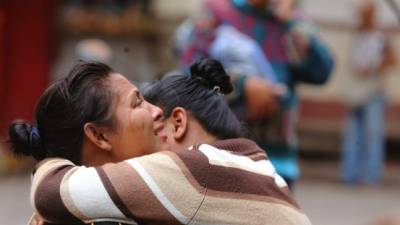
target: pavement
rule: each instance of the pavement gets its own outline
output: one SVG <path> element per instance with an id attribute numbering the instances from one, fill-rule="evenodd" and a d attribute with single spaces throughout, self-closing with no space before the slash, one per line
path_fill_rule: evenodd
<path id="1" fill-rule="evenodd" d="M 400 163 L 396 162 L 388 164 L 386 168 L 385 177 L 382 185 L 374 187 L 356 186 L 348 186 L 339 182 L 337 172 L 337 162 L 333 161 L 309 160 L 302 160 L 301 165 L 303 172 L 302 179 L 297 183 L 294 191 L 294 195 L 306 213 L 307 213 L 314 225 L 364 225 L 375 224 L 374 222 L 383 218 L 395 215 L 400 215 Z M 29 203 L 29 197 L 30 177 L 28 173 L 23 173 L 18 175 L 0 176 L 0 218 L 1 224 L 8 225 L 21 225 L 26 224 L 31 214 L 32 210 Z"/>
<path id="2" fill-rule="evenodd" d="M 340 182 L 339 173 L 339 163 L 334 160 L 303 160 L 301 162 L 302 177 L 295 188 L 294 193 L 295 197 L 310 218 L 314 225 L 382 225 L 378 221 L 394 217 L 400 215 L 400 165 L 399 161 L 387 162 L 384 177 L 382 184 L 378 186 L 346 185 Z M 395 224 L 385 224 L 388 225 L 400 225 L 400 222 Z"/>

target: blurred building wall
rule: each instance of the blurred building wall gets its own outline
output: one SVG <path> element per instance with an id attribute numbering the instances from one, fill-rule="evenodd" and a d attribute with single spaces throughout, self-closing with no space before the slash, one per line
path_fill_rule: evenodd
<path id="1" fill-rule="evenodd" d="M 193 14 L 194 13 L 199 12 L 199 11 L 201 7 L 201 0 L 183 0 L 185 1 L 179 0 L 158 0 L 154 1 L 154 7 L 157 14 L 159 16 L 162 18 L 183 18 Z"/>
<path id="2" fill-rule="evenodd" d="M 0 5 L 2 14 L 0 21 L 3 25 L 0 25 L 0 84 L 0 137 L 4 137 L 8 126 L 16 118 L 31 120 L 36 102 L 46 86 L 49 78 L 49 70 L 52 64 L 52 18 L 54 11 L 55 0 L 2 0 Z"/>

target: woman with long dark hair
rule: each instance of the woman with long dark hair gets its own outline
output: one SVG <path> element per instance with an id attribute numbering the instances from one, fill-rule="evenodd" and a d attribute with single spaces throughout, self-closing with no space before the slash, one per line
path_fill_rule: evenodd
<path id="1" fill-rule="evenodd" d="M 157 137 L 166 142 L 169 150 L 134 158 L 117 163 L 108 163 L 102 166 L 92 167 L 76 166 L 69 160 L 61 158 L 50 158 L 38 164 L 33 180 L 32 189 L 32 201 L 34 209 L 47 221 L 58 223 L 76 223 L 81 222 L 99 224 L 103 221 L 110 221 L 129 224 L 201 224 L 205 223 L 224 224 L 310 224 L 309 220 L 290 196 L 286 183 L 275 171 L 265 154 L 255 143 L 247 139 L 239 138 L 241 134 L 240 124 L 224 101 L 223 95 L 229 93 L 232 89 L 229 78 L 219 62 L 209 59 L 204 59 L 191 66 L 191 76 L 183 75 L 172 75 L 152 84 L 145 92 L 148 100 L 164 108 L 164 129 L 157 130 Z"/>

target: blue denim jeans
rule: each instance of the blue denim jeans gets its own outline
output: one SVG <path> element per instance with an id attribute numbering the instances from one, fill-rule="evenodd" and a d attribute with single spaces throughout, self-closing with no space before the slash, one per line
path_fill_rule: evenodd
<path id="1" fill-rule="evenodd" d="M 385 112 L 386 104 L 385 97 L 381 96 L 377 96 L 368 101 L 364 106 L 351 110 L 348 115 L 347 122 L 344 134 L 342 150 L 342 177 L 345 182 L 350 184 L 354 183 L 377 184 L 381 181 L 384 168 L 384 159 L 385 151 L 384 147 L 385 117 Z"/>

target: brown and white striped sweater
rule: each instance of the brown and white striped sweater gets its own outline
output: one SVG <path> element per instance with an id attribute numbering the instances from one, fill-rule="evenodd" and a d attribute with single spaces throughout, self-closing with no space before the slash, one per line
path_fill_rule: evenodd
<path id="1" fill-rule="evenodd" d="M 265 224 L 278 225 L 305 225 L 311 224 L 309 220 L 292 198 L 283 179 L 278 175 L 263 151 L 252 141 L 245 139 L 233 139 L 215 142 L 213 145 L 201 144 L 186 150 L 172 152 L 166 151 L 131 159 L 118 163 L 109 163 L 99 167 L 76 166 L 67 160 L 54 158 L 46 160 L 39 164 L 33 176 L 31 194 L 31 202 L 34 208 L 42 217 L 51 222 L 65 224 L 76 224 L 82 221 L 88 223 L 96 221 L 114 221 L 132 224 L 146 224 L 150 225 L 163 224 L 220 224 L 261 225 Z"/>

